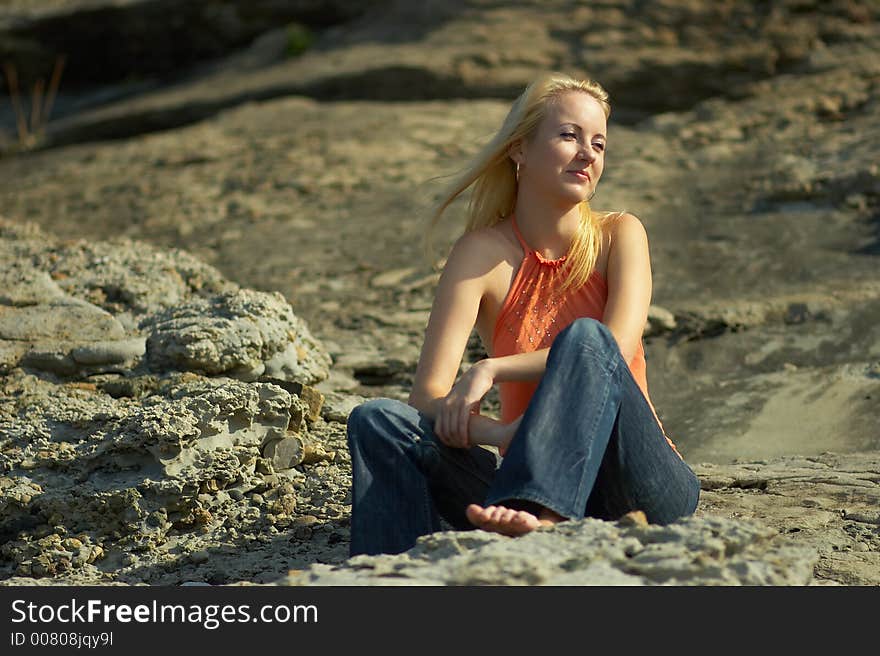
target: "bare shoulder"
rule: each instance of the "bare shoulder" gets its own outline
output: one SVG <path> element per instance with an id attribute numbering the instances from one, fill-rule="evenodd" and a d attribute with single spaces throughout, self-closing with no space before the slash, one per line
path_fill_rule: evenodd
<path id="1" fill-rule="evenodd" d="M 475 229 L 464 233 L 456 242 L 455 248 L 469 249 L 482 251 L 485 250 L 493 250 L 497 249 L 501 240 L 501 235 L 498 226 L 492 226 Z"/>
<path id="2" fill-rule="evenodd" d="M 621 259 L 621 255 L 632 253 L 636 251 L 647 251 L 647 237 L 645 229 L 639 218 L 631 213 L 622 211 L 597 212 L 603 236 L 601 252 L 597 264 L 597 269 L 608 279 L 609 261 L 617 261 Z"/>
<path id="3" fill-rule="evenodd" d="M 447 259 L 446 268 L 453 267 L 467 272 L 471 275 L 482 275 L 493 269 L 502 261 L 509 257 L 511 246 L 501 227 L 497 226 L 476 229 L 465 233 L 454 244 Z"/>
<path id="4" fill-rule="evenodd" d="M 460 241 L 467 240 L 472 244 L 481 249 L 485 249 L 489 254 L 496 255 L 505 251 L 509 248 L 510 242 L 516 240 L 509 235 L 513 235 L 508 219 L 492 226 L 485 227 L 476 229 L 466 233 L 461 237 Z"/>
<path id="5" fill-rule="evenodd" d="M 647 239 L 647 232 L 641 220 L 635 215 L 629 212 L 608 212 L 605 217 L 605 222 L 607 226 L 607 233 L 612 243 L 616 240 L 643 239 Z"/>

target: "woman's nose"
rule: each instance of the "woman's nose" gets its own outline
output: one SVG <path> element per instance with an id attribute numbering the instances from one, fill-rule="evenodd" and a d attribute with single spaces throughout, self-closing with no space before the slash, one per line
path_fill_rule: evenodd
<path id="1" fill-rule="evenodd" d="M 592 162 L 595 156 L 588 144 L 580 146 L 578 153 L 578 158 L 588 162 Z"/>

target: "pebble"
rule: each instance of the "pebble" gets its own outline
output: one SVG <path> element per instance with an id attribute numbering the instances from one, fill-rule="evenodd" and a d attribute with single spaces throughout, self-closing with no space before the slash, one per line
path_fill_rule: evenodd
<path id="1" fill-rule="evenodd" d="M 204 550 L 190 554 L 190 559 L 193 563 L 197 564 L 201 564 L 206 562 L 211 558 L 208 552 Z"/>

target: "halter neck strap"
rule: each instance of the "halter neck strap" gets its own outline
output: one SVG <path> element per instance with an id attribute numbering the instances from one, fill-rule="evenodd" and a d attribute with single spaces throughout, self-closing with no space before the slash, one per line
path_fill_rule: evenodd
<path id="1" fill-rule="evenodd" d="M 511 215 L 511 224 L 515 234 L 526 256 L 533 254 L 539 263 L 547 265 L 558 266 L 562 265 L 567 259 L 568 253 L 556 259 L 549 259 L 542 256 L 539 252 L 528 245 L 521 233 L 516 222 L 515 215 Z"/>
<path id="2" fill-rule="evenodd" d="M 514 232 L 521 246 L 526 254 L 530 253 L 535 251 L 527 243 L 521 233 L 518 227 L 516 220 L 515 215 L 511 215 L 511 224 Z"/>

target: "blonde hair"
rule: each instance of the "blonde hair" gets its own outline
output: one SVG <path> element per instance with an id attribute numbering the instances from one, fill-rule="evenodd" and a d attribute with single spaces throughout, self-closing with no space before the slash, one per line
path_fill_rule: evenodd
<path id="1" fill-rule="evenodd" d="M 466 232 L 497 224 L 513 211 L 517 194 L 516 166 L 509 156 L 509 149 L 515 142 L 531 138 L 546 114 L 548 106 L 562 94 L 575 91 L 588 94 L 599 102 L 607 119 L 611 111 L 608 93 L 597 82 L 587 79 L 577 79 L 561 73 L 547 73 L 534 80 L 515 101 L 499 130 L 487 145 L 482 148 L 467 168 L 458 174 L 446 190 L 432 217 L 431 228 L 435 226 L 447 208 L 468 189 L 473 188 L 468 204 Z M 586 282 L 596 265 L 602 242 L 602 224 L 607 215 L 595 218 L 587 199 L 580 202 L 581 222 L 570 248 L 566 263 L 566 277 L 560 291 L 581 286 Z"/>

